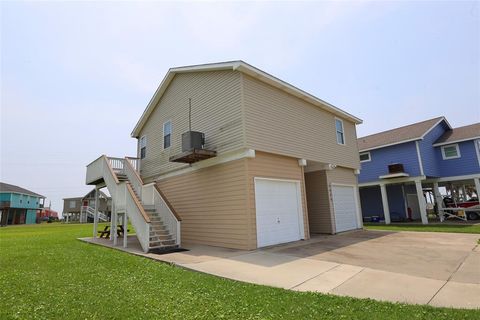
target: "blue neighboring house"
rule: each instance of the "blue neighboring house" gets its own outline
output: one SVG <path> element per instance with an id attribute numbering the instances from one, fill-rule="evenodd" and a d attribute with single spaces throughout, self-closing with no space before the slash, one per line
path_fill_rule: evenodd
<path id="1" fill-rule="evenodd" d="M 37 210 L 43 208 L 45 199 L 45 197 L 41 195 L 15 185 L 0 182 L 0 225 L 2 226 L 16 224 L 32 224 L 36 223 L 37 217 Z"/>
<path id="2" fill-rule="evenodd" d="M 433 191 L 435 202 L 442 203 L 439 188 L 444 187 L 454 194 L 465 200 L 473 195 L 472 190 L 478 196 L 480 189 L 480 123 L 456 128 L 452 128 L 444 116 L 359 138 L 357 141 L 360 154 L 361 169 L 358 179 L 361 204 L 364 220 L 368 220 L 373 216 L 379 217 L 389 223 L 393 220 L 420 219 L 424 224 L 428 223 L 426 208 L 426 200 L 424 191 Z"/>

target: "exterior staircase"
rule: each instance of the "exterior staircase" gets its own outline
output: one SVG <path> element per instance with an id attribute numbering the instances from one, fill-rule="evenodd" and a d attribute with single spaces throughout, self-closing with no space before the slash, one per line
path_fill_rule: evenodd
<path id="1" fill-rule="evenodd" d="M 137 170 L 138 166 L 138 160 L 133 158 L 115 158 L 102 156 L 87 166 L 87 184 L 95 185 L 99 188 L 106 186 L 110 192 L 115 209 L 112 215 L 126 214 L 134 227 L 139 241 L 144 252 L 166 252 L 174 250 L 180 247 L 180 218 L 162 193 L 154 183 L 144 184 Z"/>

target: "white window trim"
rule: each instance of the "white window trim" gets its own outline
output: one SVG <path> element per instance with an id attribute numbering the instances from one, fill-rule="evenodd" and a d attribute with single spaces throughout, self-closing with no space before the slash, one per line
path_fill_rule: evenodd
<path id="1" fill-rule="evenodd" d="M 142 138 L 145 141 L 144 146 L 146 151 L 147 141 L 147 139 L 146 135 L 144 135 L 140 137 L 138 144 L 139 144 L 138 153 L 138 158 L 141 159 L 142 159 L 141 155 L 142 143 Z M 146 152 L 145 150 L 145 154 Z"/>
<path id="2" fill-rule="evenodd" d="M 334 119 L 336 120 L 334 121 L 335 127 L 335 138 L 336 140 L 338 145 L 346 145 L 345 129 L 343 120 L 339 118 L 335 117 Z M 338 141 L 337 132 L 338 132 L 336 126 L 336 121 L 339 120 L 342 126 L 342 131 L 343 143 L 341 143 Z"/>
<path id="3" fill-rule="evenodd" d="M 168 120 L 164 122 L 162 126 L 162 149 L 164 150 L 169 149 L 172 145 L 172 139 L 173 129 L 173 125 L 171 120 Z M 166 123 L 170 123 L 170 144 L 169 146 L 165 148 L 165 142 L 164 144 L 165 138 L 165 124 L 168 124 Z"/>
<path id="4" fill-rule="evenodd" d="M 460 149 L 458 144 L 451 144 L 449 145 L 441 146 L 442 159 L 445 160 L 447 160 L 459 158 L 461 157 Z M 457 155 L 452 157 L 447 157 L 445 153 L 445 148 L 449 148 L 447 147 L 455 147 L 457 152 Z"/>
<path id="5" fill-rule="evenodd" d="M 368 154 L 368 159 L 366 160 L 360 160 L 360 163 L 366 162 L 370 162 L 371 160 L 371 153 L 369 152 L 360 152 L 359 155 L 360 156 L 364 154 Z"/>

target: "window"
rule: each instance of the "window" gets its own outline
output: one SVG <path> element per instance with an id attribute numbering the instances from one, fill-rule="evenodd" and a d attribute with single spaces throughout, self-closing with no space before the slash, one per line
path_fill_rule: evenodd
<path id="1" fill-rule="evenodd" d="M 146 136 L 142 136 L 140 139 L 139 143 L 140 153 L 140 158 L 143 159 L 145 158 L 146 154 Z"/>
<path id="2" fill-rule="evenodd" d="M 71 209 L 76 207 L 76 201 L 75 200 L 71 200 L 70 202 L 69 200 L 69 208 Z"/>
<path id="3" fill-rule="evenodd" d="M 441 148 L 442 154 L 442 158 L 445 160 L 458 158 L 460 157 L 460 153 L 459 149 L 458 144 L 454 144 L 452 145 L 442 146 Z"/>
<path id="4" fill-rule="evenodd" d="M 337 143 L 340 144 L 344 145 L 345 143 L 344 134 L 344 130 L 343 121 L 339 119 L 335 119 L 336 135 Z"/>
<path id="5" fill-rule="evenodd" d="M 163 148 L 165 149 L 170 147 L 171 145 L 171 138 L 172 128 L 171 121 L 168 121 L 163 124 Z"/>
<path id="6" fill-rule="evenodd" d="M 360 162 L 366 162 L 371 161 L 371 157 L 370 152 L 363 152 L 365 153 L 360 153 Z"/>

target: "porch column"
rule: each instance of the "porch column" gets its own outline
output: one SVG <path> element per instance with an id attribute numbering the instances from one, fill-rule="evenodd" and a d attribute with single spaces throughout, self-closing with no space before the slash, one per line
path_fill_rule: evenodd
<path id="1" fill-rule="evenodd" d="M 476 190 L 477 198 L 479 198 L 480 200 L 480 178 L 474 178 L 474 181 Z"/>
<path id="2" fill-rule="evenodd" d="M 385 184 L 380 184 L 381 193 L 383 209 L 384 213 L 385 222 L 386 224 L 390 224 L 391 223 L 389 207 L 387 195 L 386 186 Z"/>
<path id="3" fill-rule="evenodd" d="M 440 221 L 443 222 L 444 216 L 444 212 L 442 211 L 443 207 L 443 199 L 439 191 L 438 182 L 434 182 L 433 185 L 433 189 L 435 200 L 435 202 L 437 206 L 438 216 L 440 217 Z"/>
<path id="4" fill-rule="evenodd" d="M 93 236 L 94 240 L 97 236 L 98 224 L 98 210 L 99 194 L 99 190 L 96 186 L 95 191 L 95 200 L 94 217 L 94 221 Z"/>
<path id="5" fill-rule="evenodd" d="M 112 206 L 110 218 L 110 236 L 110 240 L 113 240 L 114 221 L 116 213 L 116 209 L 115 205 L 112 200 Z"/>
<path id="6" fill-rule="evenodd" d="M 116 246 L 117 244 L 118 234 L 117 236 L 118 219 L 118 214 L 116 211 L 114 219 L 113 228 L 111 230 L 111 234 L 113 234 L 113 245 Z"/>
<path id="7" fill-rule="evenodd" d="M 423 193 L 422 184 L 420 180 L 416 180 L 415 183 L 419 205 L 420 212 L 422 223 L 423 224 L 428 224 L 428 219 L 426 209 L 426 202 Z"/>
<path id="8" fill-rule="evenodd" d="M 126 213 L 125 212 L 123 219 L 123 228 L 124 232 L 123 241 L 123 247 L 126 248 L 127 248 L 127 244 L 128 228 L 127 229 L 128 221 L 128 217 Z"/>

